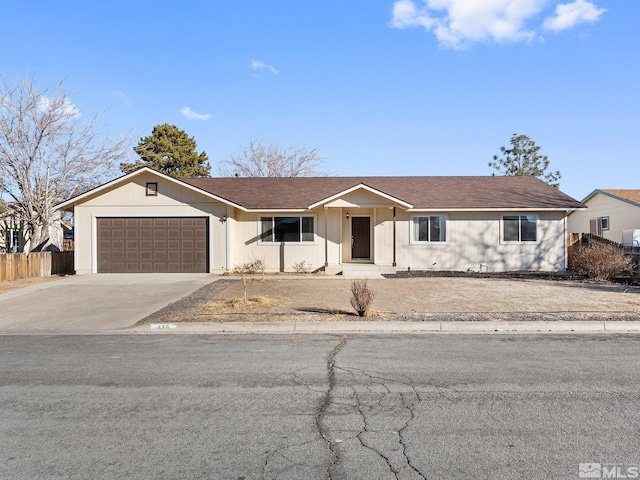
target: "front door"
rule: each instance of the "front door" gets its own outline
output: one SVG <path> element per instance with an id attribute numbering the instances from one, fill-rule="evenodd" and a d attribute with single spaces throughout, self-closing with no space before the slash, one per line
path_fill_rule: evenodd
<path id="1" fill-rule="evenodd" d="M 352 217 L 352 251 L 351 256 L 352 260 L 361 260 L 370 259 L 370 217 Z"/>

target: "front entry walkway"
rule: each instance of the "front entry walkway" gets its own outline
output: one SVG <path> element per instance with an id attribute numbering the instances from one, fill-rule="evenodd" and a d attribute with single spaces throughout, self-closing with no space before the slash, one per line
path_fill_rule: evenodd
<path id="1" fill-rule="evenodd" d="M 383 279 L 381 267 L 377 265 L 368 263 L 346 263 L 342 265 L 342 274 L 345 279 Z"/>

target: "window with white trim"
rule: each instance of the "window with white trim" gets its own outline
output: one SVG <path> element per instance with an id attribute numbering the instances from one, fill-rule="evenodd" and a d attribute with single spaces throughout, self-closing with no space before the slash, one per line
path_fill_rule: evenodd
<path id="1" fill-rule="evenodd" d="M 12 253 L 22 253 L 24 244 L 24 238 L 21 230 L 16 228 L 5 228 L 5 251 Z"/>
<path id="2" fill-rule="evenodd" d="M 609 216 L 604 216 L 602 217 L 594 217 L 590 219 L 590 233 L 594 235 L 602 236 L 603 231 L 609 230 Z"/>
<path id="3" fill-rule="evenodd" d="M 445 242 L 446 242 L 446 216 L 414 216 L 412 219 L 412 243 Z"/>
<path id="4" fill-rule="evenodd" d="M 314 242 L 315 236 L 314 223 L 314 217 L 310 216 L 287 216 L 277 217 L 261 217 L 260 222 L 260 240 L 263 242 L 295 242 L 299 243 L 304 242 Z"/>
<path id="5" fill-rule="evenodd" d="M 505 215 L 502 218 L 503 229 L 502 227 L 502 241 L 505 242 L 514 243 L 537 242 L 537 215 Z"/>

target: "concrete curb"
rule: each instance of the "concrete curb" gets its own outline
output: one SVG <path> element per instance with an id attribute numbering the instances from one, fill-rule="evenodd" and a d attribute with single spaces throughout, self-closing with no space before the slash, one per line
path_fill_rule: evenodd
<path id="1" fill-rule="evenodd" d="M 428 334 L 449 333 L 453 334 L 498 333 L 603 333 L 640 332 L 640 321 L 573 321 L 489 322 L 463 322 L 443 321 L 421 322 L 368 322 L 364 321 L 342 322 L 239 322 L 217 323 L 180 323 L 144 325 L 118 332 L 120 333 L 158 334 L 162 333 L 185 334 L 382 334 L 405 333 Z"/>

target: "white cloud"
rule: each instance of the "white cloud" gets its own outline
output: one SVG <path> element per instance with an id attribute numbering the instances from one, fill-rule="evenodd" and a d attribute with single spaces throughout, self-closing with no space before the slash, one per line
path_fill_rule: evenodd
<path id="1" fill-rule="evenodd" d="M 266 64 L 262 61 L 252 59 L 250 65 L 250 67 L 254 72 L 265 69 L 269 71 L 273 74 L 277 74 L 278 72 L 272 65 Z"/>
<path id="2" fill-rule="evenodd" d="M 536 38 L 539 25 L 532 25 L 549 5 L 549 0 L 396 0 L 393 5 L 392 18 L 389 26 L 396 28 L 420 27 L 434 34 L 442 46 L 456 49 L 465 47 L 472 43 L 480 41 L 515 42 L 523 41 L 528 42 Z M 599 10 L 587 0 L 576 0 L 572 3 L 560 5 L 556 8 L 556 18 L 566 29 L 585 21 L 595 21 L 604 10 Z"/>
<path id="3" fill-rule="evenodd" d="M 575 2 L 558 5 L 555 10 L 555 16 L 547 18 L 544 23 L 544 28 L 556 32 L 571 28 L 582 23 L 593 23 L 599 20 L 599 17 L 607 10 L 598 8 L 592 3 L 585 0 L 575 0 Z"/>
<path id="4" fill-rule="evenodd" d="M 207 120 L 212 117 L 211 116 L 210 114 L 200 114 L 196 112 L 195 112 L 188 107 L 183 107 L 180 111 L 183 116 L 188 119 L 199 120 Z"/>
<path id="5" fill-rule="evenodd" d="M 65 99 L 63 104 L 57 103 L 55 106 L 49 98 L 45 96 L 41 96 L 38 100 L 38 109 L 43 112 L 52 109 L 56 109 L 61 108 L 62 113 L 66 116 L 72 118 L 76 118 L 81 116 L 81 112 L 78 107 L 67 99 Z"/>
<path id="6" fill-rule="evenodd" d="M 126 106 L 132 106 L 133 104 L 128 97 L 124 92 L 117 90 L 111 92 L 112 97 L 117 100 L 121 102 Z"/>

